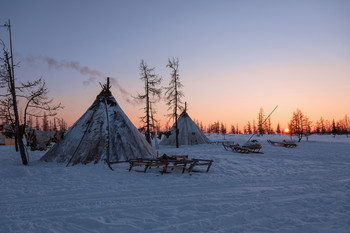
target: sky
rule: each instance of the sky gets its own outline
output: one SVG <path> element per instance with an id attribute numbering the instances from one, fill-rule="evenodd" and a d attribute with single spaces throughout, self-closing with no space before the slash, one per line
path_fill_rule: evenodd
<path id="1" fill-rule="evenodd" d="M 107 76 L 113 78 L 112 93 L 124 111 L 135 125 L 139 127 L 143 104 L 135 104 L 131 97 L 143 92 L 143 83 L 140 79 L 139 66 L 142 59 L 163 79 L 162 86 L 168 86 L 170 79 L 170 71 L 166 66 L 169 58 L 179 58 L 179 73 L 190 116 L 206 125 L 215 121 L 224 122 L 228 126 L 238 124 L 240 129 L 249 121 L 257 120 L 259 109 L 263 108 L 266 115 L 278 105 L 271 118 L 273 128 L 279 123 L 284 127 L 298 108 L 314 122 L 320 118 L 341 120 L 346 114 L 350 115 L 350 1 L 331 0 L 279 1 L 233 1 L 187 0 L 171 1 L 167 0 L 83 1 L 35 1 L 3 0 L 0 9 L 0 25 L 11 19 L 14 59 L 19 65 L 14 72 L 18 81 L 32 80 L 42 77 L 46 80 L 51 96 L 66 107 L 57 114 L 71 125 L 88 109 L 101 89 L 99 83 L 104 83 Z M 163 126 L 167 121 L 165 115 L 170 113 L 163 100 L 156 104 L 157 116 Z M 0 37 L 8 47 L 8 31 L 1 26 Z"/>

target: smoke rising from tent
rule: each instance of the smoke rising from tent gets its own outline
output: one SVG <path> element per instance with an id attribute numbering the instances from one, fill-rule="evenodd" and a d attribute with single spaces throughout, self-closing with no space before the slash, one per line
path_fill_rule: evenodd
<path id="1" fill-rule="evenodd" d="M 107 76 L 100 72 L 99 71 L 93 70 L 85 66 L 82 66 L 78 63 L 80 62 L 72 61 L 58 61 L 54 59 L 49 57 L 45 57 L 44 60 L 50 68 L 60 69 L 63 68 L 70 68 L 75 70 L 84 75 L 89 75 L 102 77 L 106 77 Z"/>
<path id="2" fill-rule="evenodd" d="M 105 78 L 108 76 L 101 72 L 88 68 L 90 67 L 80 65 L 80 63 L 76 61 L 59 61 L 51 57 L 38 57 L 28 56 L 23 59 L 26 62 L 30 63 L 34 63 L 38 61 L 38 60 L 43 61 L 47 64 L 48 68 L 51 69 L 53 68 L 57 70 L 66 69 L 72 69 L 78 72 L 83 75 L 87 75 L 91 76 L 86 80 L 82 82 L 86 86 L 90 85 L 91 83 L 95 83 L 97 80 L 96 76 L 101 78 Z M 139 101 L 135 100 L 127 90 L 121 86 L 116 78 L 110 77 L 111 84 L 117 88 L 121 94 L 124 100 L 131 104 L 139 104 Z"/>
<path id="3" fill-rule="evenodd" d="M 83 84 L 86 86 L 90 85 L 92 83 L 96 82 L 97 78 L 95 77 L 91 77 L 87 80 L 83 81 Z"/>
<path id="4" fill-rule="evenodd" d="M 121 86 L 116 78 L 110 77 L 110 81 L 112 85 L 117 87 L 120 92 L 123 96 L 125 101 L 126 101 L 131 104 L 135 105 L 136 104 L 140 104 L 142 101 L 141 102 L 138 100 L 132 97 L 132 95 L 126 90 Z"/>

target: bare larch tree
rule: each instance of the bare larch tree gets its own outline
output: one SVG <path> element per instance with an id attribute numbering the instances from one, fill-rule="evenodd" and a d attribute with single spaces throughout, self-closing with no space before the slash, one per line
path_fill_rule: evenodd
<path id="1" fill-rule="evenodd" d="M 165 94 L 167 101 L 166 103 L 169 107 L 168 111 L 169 110 L 173 110 L 171 111 L 173 112 L 168 115 L 175 120 L 175 124 L 176 144 L 176 148 L 179 148 L 179 144 L 178 135 L 179 133 L 177 121 L 178 117 L 178 111 L 182 111 L 183 107 L 180 105 L 184 103 L 180 100 L 184 95 L 182 91 L 180 90 L 183 85 L 181 83 L 179 77 L 179 62 L 178 58 L 174 59 L 176 58 L 170 59 L 169 57 L 167 67 L 170 68 L 171 72 L 171 80 L 168 87 L 165 87 L 166 91 Z"/>
<path id="2" fill-rule="evenodd" d="M 263 108 L 260 108 L 258 116 L 258 130 L 257 128 L 259 135 L 263 135 L 265 132 L 264 122 L 263 122 L 265 117 Z"/>
<path id="3" fill-rule="evenodd" d="M 27 125 L 27 117 L 29 116 L 42 118 L 50 116 L 57 116 L 57 110 L 64 108 L 61 103 L 53 104 L 53 98 L 49 98 L 48 95 L 49 91 L 44 80 L 40 78 L 32 82 L 29 81 L 25 83 L 21 83 L 21 87 L 19 89 L 20 93 L 16 96 L 23 98 L 25 103 L 23 118 L 24 129 Z"/>
<path id="4" fill-rule="evenodd" d="M 25 152 L 24 144 L 22 139 L 24 131 L 23 127 L 20 127 L 19 120 L 16 91 L 15 81 L 13 73 L 13 64 L 11 64 L 9 54 L 5 48 L 3 43 L 3 48 L 4 56 L 1 60 L 2 71 L 1 72 L 1 87 L 5 87 L 7 89 L 7 93 L 1 96 L 5 98 L 8 105 L 4 107 L 9 109 L 9 111 L 7 115 L 12 119 L 15 131 L 16 150 L 17 152 L 19 147 L 19 149 L 22 160 L 22 165 L 27 165 L 28 161 Z M 13 117 L 10 115 L 13 114 Z"/>
<path id="5" fill-rule="evenodd" d="M 312 122 L 311 121 L 310 122 L 308 118 L 305 114 L 304 115 L 300 109 L 297 109 L 293 114 L 292 119 L 291 119 L 289 124 L 290 134 L 293 135 L 293 134 L 298 136 L 298 142 L 300 142 L 304 134 L 305 135 L 307 136 L 310 132 Z"/>
<path id="6" fill-rule="evenodd" d="M 32 82 L 21 83 L 19 86 L 15 86 L 15 79 L 13 73 L 13 69 L 8 52 L 3 43 L 3 50 L 4 56 L 0 58 L 1 65 L 0 80 L 0 87 L 5 90 L 5 94 L 1 94 L 0 107 L 0 116 L 13 126 L 15 133 L 16 152 L 19 149 L 21 156 L 23 165 L 27 165 L 28 163 L 23 142 L 23 134 L 24 136 L 27 120 L 27 115 L 37 117 L 43 117 L 45 111 L 47 116 L 52 116 L 56 115 L 56 111 L 62 108 L 61 104 L 53 105 L 53 99 L 47 98 L 48 90 L 44 80 L 41 78 Z M 24 99 L 24 109 L 23 118 L 20 118 L 20 115 L 18 111 L 19 98 Z M 20 121 L 24 122 L 20 126 Z"/>
<path id="7" fill-rule="evenodd" d="M 142 127 L 145 131 L 146 140 L 152 145 L 151 142 L 151 136 L 150 127 L 154 128 L 155 127 L 154 123 L 156 122 L 151 111 L 151 104 L 155 102 L 154 98 L 156 97 L 160 98 L 161 92 L 161 88 L 157 86 L 159 86 L 162 80 L 158 75 L 154 73 L 155 68 L 151 68 L 142 60 L 139 67 L 140 73 L 140 79 L 145 82 L 144 83 L 144 94 L 138 94 L 136 98 L 140 100 L 144 100 L 146 106 L 143 108 L 144 110 L 145 115 L 141 117 L 141 121 L 145 124 Z M 154 114 L 154 110 L 153 108 L 153 112 Z"/>

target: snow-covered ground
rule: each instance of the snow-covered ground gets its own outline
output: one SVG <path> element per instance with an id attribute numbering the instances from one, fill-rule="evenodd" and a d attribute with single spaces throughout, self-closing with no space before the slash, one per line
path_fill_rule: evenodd
<path id="1" fill-rule="evenodd" d="M 273 147 L 267 143 L 267 139 L 279 140 L 288 139 L 283 136 L 267 135 L 254 138 L 263 144 L 263 154 L 240 154 L 225 150 L 221 145 L 210 144 L 206 145 L 184 146 L 178 149 L 167 146 L 160 146 L 159 154 L 186 154 L 193 158 L 214 159 L 213 165 L 208 173 L 184 173 L 175 170 L 170 174 L 161 175 L 157 169 L 152 169 L 146 173 L 128 172 L 128 164 L 113 165 L 113 172 L 104 164 L 68 167 L 63 164 L 38 162 L 44 152 L 30 152 L 30 166 L 21 166 L 19 154 L 14 153 L 14 146 L 0 146 L 0 232 L 229 232 L 350 232 L 350 138 L 312 135 L 308 142 L 302 141 L 297 148 L 289 148 Z M 225 139 L 242 144 L 246 141 L 249 135 L 226 135 Z M 223 140 L 223 135 L 209 135 L 210 140 Z"/>

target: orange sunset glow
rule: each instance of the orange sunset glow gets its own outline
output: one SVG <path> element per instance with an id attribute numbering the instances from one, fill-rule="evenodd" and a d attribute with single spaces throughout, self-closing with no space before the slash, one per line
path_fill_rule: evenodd
<path id="1" fill-rule="evenodd" d="M 2 0 L 0 7 L 0 233 L 74 232 L 170 232 L 188 233 L 217 232 L 227 233 L 262 232 L 311 232 L 350 233 L 350 0 L 80 0 Z"/>
<path id="2" fill-rule="evenodd" d="M 348 45 L 349 37 L 347 20 L 339 20 L 339 12 L 326 14 L 312 10 L 313 21 L 309 21 L 310 13 L 297 6 L 285 8 L 274 5 L 257 14 L 242 14 L 249 11 L 251 6 L 234 2 L 226 2 L 216 8 L 214 18 L 202 13 L 213 8 L 206 4 L 193 5 L 189 3 L 189 10 L 179 9 L 182 14 L 170 17 L 162 11 L 161 15 L 143 18 L 144 12 L 105 12 L 106 10 L 89 13 L 92 9 L 100 9 L 99 4 L 80 15 L 78 23 L 73 13 L 80 8 L 79 4 L 73 4 L 68 10 L 66 18 L 54 11 L 52 6 L 43 12 L 50 17 L 44 20 L 31 16 L 41 14 L 40 7 L 19 6 L 16 10 L 10 8 L 1 12 L 4 19 L 12 17 L 14 54 L 15 63 L 22 64 L 14 71 L 19 82 L 43 77 L 47 83 L 50 93 L 56 102 L 60 102 L 66 107 L 59 111 L 57 117 L 63 118 L 70 127 L 90 106 L 100 90 L 100 84 L 105 82 L 106 77 L 113 77 L 111 92 L 136 127 L 141 126 L 140 118 L 143 114 L 143 104 L 132 99 L 145 90 L 140 79 L 139 65 L 142 58 L 163 79 L 161 86 L 166 87 L 170 80 L 170 71 L 166 66 L 168 58 L 179 57 L 179 75 L 184 95 L 182 101 L 187 102 L 189 115 L 206 126 L 218 120 L 229 127 L 233 125 L 243 131 L 249 122 L 257 122 L 258 112 L 262 107 L 266 117 L 277 104 L 279 106 L 271 116 L 271 125 L 275 130 L 278 123 L 283 128 L 287 127 L 294 111 L 299 109 L 315 124 L 321 117 L 329 121 L 338 121 L 350 114 L 350 49 Z M 163 95 L 153 106 L 156 111 L 155 116 L 163 129 L 167 125 L 169 110 Z M 8 31 L 0 29 L 0 38 L 8 45 Z M 274 12 L 285 12 L 285 17 L 281 20 Z M 124 18 L 123 23 L 115 19 L 114 14 Z M 177 25 L 177 30 L 170 30 L 167 25 Z M 83 30 L 80 25 L 93 25 L 87 30 Z M 139 20 L 144 21 L 147 26 L 139 27 Z M 158 7 L 144 6 L 151 11 Z M 29 25 L 37 25 L 28 32 Z M 168 18 L 164 24 L 162 18 Z"/>

